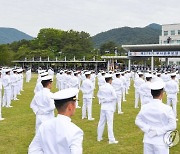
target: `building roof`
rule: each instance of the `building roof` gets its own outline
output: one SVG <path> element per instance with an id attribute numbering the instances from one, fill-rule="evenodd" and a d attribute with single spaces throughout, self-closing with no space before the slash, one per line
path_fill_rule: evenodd
<path id="1" fill-rule="evenodd" d="M 139 45 L 122 45 L 122 47 L 125 51 L 129 52 L 129 51 L 133 52 L 134 50 L 134 52 L 147 51 L 153 51 L 151 50 L 156 51 L 180 51 L 180 44 L 141 44 Z"/>
<path id="2" fill-rule="evenodd" d="M 128 57 L 126 56 L 101 56 L 101 59 L 128 59 Z"/>

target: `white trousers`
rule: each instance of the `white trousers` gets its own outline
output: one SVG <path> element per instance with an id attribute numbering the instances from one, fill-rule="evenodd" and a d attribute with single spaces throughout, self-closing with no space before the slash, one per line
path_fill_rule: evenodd
<path id="1" fill-rule="evenodd" d="M 11 104 L 11 89 L 4 89 L 3 103 L 3 106 L 9 107 Z"/>
<path id="2" fill-rule="evenodd" d="M 123 93 L 122 91 L 123 96 L 121 97 L 123 97 L 123 101 L 127 100 L 126 99 L 125 97 L 126 91 L 125 87 L 123 87 Z"/>
<path id="3" fill-rule="evenodd" d="M 82 118 L 85 118 L 86 116 L 86 109 L 88 114 L 88 119 L 91 119 L 92 117 L 92 98 L 83 98 L 83 102 L 82 111 Z"/>
<path id="4" fill-rule="evenodd" d="M 117 101 L 118 109 L 118 113 L 122 112 L 122 94 L 117 94 Z"/>
<path id="5" fill-rule="evenodd" d="M 137 108 L 138 107 L 138 103 L 140 98 L 140 94 L 135 88 L 135 108 Z"/>
<path id="6" fill-rule="evenodd" d="M 11 87 L 11 100 L 12 100 L 15 99 L 13 100 L 17 99 L 17 90 L 18 92 L 17 87 L 16 85 L 12 86 Z"/>
<path id="7" fill-rule="evenodd" d="M 177 97 L 171 98 L 167 97 L 167 105 L 171 106 L 172 104 L 172 108 L 176 118 L 177 116 Z"/>
<path id="8" fill-rule="evenodd" d="M 169 154 L 169 150 L 168 146 L 167 146 L 163 145 L 165 146 L 161 145 L 156 145 L 145 143 L 144 144 L 144 154 Z"/>
<path id="9" fill-rule="evenodd" d="M 106 122 L 107 122 L 108 134 L 109 141 L 115 141 L 115 139 L 113 129 L 113 125 L 114 113 L 113 111 L 101 110 L 99 123 L 98 124 L 97 132 L 98 138 L 100 141 L 102 138 L 103 134 Z"/>

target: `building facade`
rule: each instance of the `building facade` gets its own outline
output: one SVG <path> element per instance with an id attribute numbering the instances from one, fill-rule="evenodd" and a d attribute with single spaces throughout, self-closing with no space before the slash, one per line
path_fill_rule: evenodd
<path id="1" fill-rule="evenodd" d="M 180 24 L 164 24 L 166 25 L 162 25 L 162 34 L 163 35 L 159 36 L 159 44 L 180 44 Z M 168 64 L 174 65 L 172 64 L 180 65 L 180 58 L 169 58 L 168 60 Z M 166 60 L 163 58 L 161 58 L 161 61 L 163 62 Z"/>
<path id="2" fill-rule="evenodd" d="M 166 25 L 162 25 L 162 36 L 159 36 L 159 44 L 180 44 L 180 24 L 164 24 Z"/>

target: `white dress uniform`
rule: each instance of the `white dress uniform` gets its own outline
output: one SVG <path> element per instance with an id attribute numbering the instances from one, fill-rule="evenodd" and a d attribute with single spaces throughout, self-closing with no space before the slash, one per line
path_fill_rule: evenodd
<path id="1" fill-rule="evenodd" d="M 135 108 L 138 108 L 139 97 L 141 100 L 140 95 L 140 86 L 144 83 L 146 82 L 141 78 L 140 77 L 138 78 L 134 81 L 135 93 Z"/>
<path id="2" fill-rule="evenodd" d="M 126 84 L 126 79 L 124 75 L 124 72 L 123 72 L 120 79 L 121 79 L 123 83 L 123 87 L 122 94 L 123 101 L 126 101 L 125 95 L 126 93 L 126 86 L 127 82 Z"/>
<path id="3" fill-rule="evenodd" d="M 92 115 L 92 100 L 94 87 L 92 81 L 90 79 L 86 79 L 84 80 L 83 81 L 81 87 L 81 88 L 83 95 L 83 99 L 82 114 L 82 119 L 86 118 L 86 111 L 87 109 L 88 116 L 88 120 L 93 120 Z"/>
<path id="4" fill-rule="evenodd" d="M 151 102 L 153 98 L 151 94 L 151 91 L 150 86 L 151 82 L 149 81 L 147 81 L 140 86 L 140 91 L 139 89 L 140 93 L 141 97 L 140 95 L 141 98 L 141 105 L 143 105 Z"/>
<path id="5" fill-rule="evenodd" d="M 10 75 L 8 75 L 6 74 L 3 78 L 3 82 L 4 92 L 3 101 L 3 105 L 1 106 L 5 107 L 3 106 L 10 107 L 11 107 L 11 82 Z"/>
<path id="6" fill-rule="evenodd" d="M 55 110 L 54 100 L 52 98 L 52 94 L 48 88 L 43 88 L 43 89 L 36 93 L 30 105 L 30 106 L 35 114 L 36 116 L 36 132 L 37 134 L 40 125 L 45 121 L 50 119 L 54 117 L 54 108 Z"/>
<path id="7" fill-rule="evenodd" d="M 70 117 L 60 114 L 58 114 L 56 118 L 51 119 L 43 123 L 36 134 L 29 147 L 28 153 L 31 154 L 82 154 L 83 131 L 77 126 L 73 123 L 71 121 Z M 56 103 L 64 103 L 62 102 L 56 102 L 56 101 L 60 100 L 59 101 L 74 97 L 77 95 L 79 90 L 75 88 L 69 88 L 71 89 L 66 89 L 59 91 L 52 95 Z"/>
<path id="8" fill-rule="evenodd" d="M 102 76 L 98 78 L 98 85 L 99 87 L 103 86 L 106 82 L 104 76 Z"/>
<path id="9" fill-rule="evenodd" d="M 79 80 L 78 76 L 72 76 L 71 79 L 70 83 L 71 81 L 71 86 L 72 88 L 76 88 L 79 89 Z M 80 108 L 80 106 L 78 104 L 78 93 L 76 96 L 77 100 L 76 101 L 76 108 Z M 75 73 L 77 73 L 76 71 Z"/>
<path id="10" fill-rule="evenodd" d="M 171 79 L 171 80 L 166 83 L 165 89 L 167 96 L 167 105 L 170 105 L 171 107 L 171 104 L 176 118 L 177 114 L 177 97 L 178 89 L 178 85 L 176 81 Z"/>
<path id="11" fill-rule="evenodd" d="M 4 118 L 2 118 L 2 114 L 1 110 L 2 106 L 2 79 L 0 75 L 0 120 L 4 120 Z"/>
<path id="12" fill-rule="evenodd" d="M 164 138 L 163 140 L 164 135 L 167 131 L 176 129 L 176 122 L 174 114 L 172 108 L 162 103 L 162 100 L 156 99 L 152 99 L 152 100 L 150 103 L 143 105 L 141 109 L 136 118 L 135 122 L 138 127 L 144 132 L 144 140 L 143 138 L 144 146 L 144 154 L 169 154 L 169 150 L 168 146 L 164 143 Z M 161 86 L 160 87 L 156 81 L 154 84 L 155 85 L 154 87 L 160 88 Z"/>
<path id="13" fill-rule="evenodd" d="M 11 87 L 11 91 L 12 89 L 11 94 L 11 99 L 18 100 L 17 97 L 18 91 L 18 87 L 17 89 L 18 85 L 18 77 L 16 73 L 13 73 L 11 76 L 11 84 L 12 82 Z"/>
<path id="14" fill-rule="evenodd" d="M 82 154 L 82 147 L 83 135 L 83 131 L 78 127 L 74 124 L 72 123 L 70 118 L 66 116 L 59 114 L 58 115 L 58 116 L 42 124 L 39 129 L 29 147 L 29 149 L 28 153 L 31 154 Z"/>
<path id="15" fill-rule="evenodd" d="M 117 97 L 118 112 L 118 114 L 122 114 L 123 112 L 122 111 L 122 107 L 121 102 L 122 104 L 122 98 L 123 84 L 122 80 L 119 78 L 117 78 L 112 81 L 112 85 L 115 90 Z"/>
<path id="16" fill-rule="evenodd" d="M 104 128 L 107 121 L 108 134 L 109 142 L 110 143 L 115 142 L 115 139 L 113 130 L 113 126 L 114 112 L 115 112 L 117 96 L 115 91 L 111 84 L 107 83 L 106 83 L 102 86 L 101 86 L 99 90 L 97 95 L 100 101 L 101 105 L 100 119 L 98 124 L 97 133 L 98 135 L 97 140 L 100 141 L 104 138 L 102 138 L 104 130 Z"/>

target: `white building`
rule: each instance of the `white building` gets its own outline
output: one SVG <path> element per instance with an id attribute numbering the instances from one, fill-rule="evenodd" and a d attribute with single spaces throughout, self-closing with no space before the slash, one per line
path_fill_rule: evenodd
<path id="1" fill-rule="evenodd" d="M 162 36 L 159 36 L 159 44 L 169 44 L 167 43 L 172 44 L 180 44 L 180 24 L 165 24 L 167 25 L 162 25 Z"/>
<path id="2" fill-rule="evenodd" d="M 166 25 L 162 25 L 162 36 L 159 36 L 159 44 L 180 44 L 180 24 L 164 24 Z M 180 58 L 169 58 L 168 61 L 169 64 L 180 64 Z M 163 58 L 160 60 L 165 61 L 165 59 Z"/>

